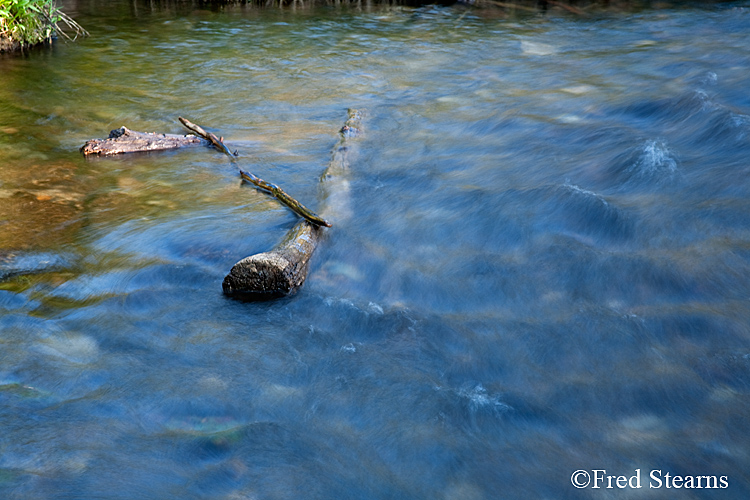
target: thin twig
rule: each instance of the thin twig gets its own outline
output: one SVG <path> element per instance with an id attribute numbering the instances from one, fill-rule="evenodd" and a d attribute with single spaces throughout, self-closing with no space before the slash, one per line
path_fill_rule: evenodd
<path id="1" fill-rule="evenodd" d="M 80 36 L 89 36 L 89 33 L 80 25 L 66 14 L 56 7 L 53 7 L 50 12 L 59 19 L 55 20 L 51 15 L 43 10 L 39 11 L 48 23 L 55 28 L 55 32 L 62 36 L 62 37 L 68 41 L 75 41 Z M 58 24 L 61 20 L 66 26 L 74 31 L 74 36 L 72 37 L 59 27 Z"/>
<path id="2" fill-rule="evenodd" d="M 228 155 L 234 161 L 236 157 L 236 154 L 232 153 L 226 145 L 218 138 L 213 133 L 207 132 L 199 126 L 182 117 L 178 117 L 179 121 L 187 128 L 210 142 L 220 151 Z"/>
<path id="3" fill-rule="evenodd" d="M 243 179 L 268 192 L 274 196 L 282 203 L 299 215 L 313 224 L 320 226 L 331 227 L 330 223 L 307 208 L 289 195 L 276 185 L 267 182 L 250 173 L 240 169 L 240 174 Z M 182 117 L 178 117 L 180 122 L 188 129 L 207 140 L 215 147 L 222 152 L 226 154 L 235 162 L 237 154 L 232 153 L 222 140 L 199 126 Z"/>
<path id="4" fill-rule="evenodd" d="M 320 226 L 331 227 L 331 223 L 320 217 L 290 196 L 279 187 L 273 184 L 267 182 L 259 178 L 251 173 L 240 170 L 240 174 L 243 179 L 264 190 L 272 194 L 281 202 L 298 214 L 313 224 Z"/>

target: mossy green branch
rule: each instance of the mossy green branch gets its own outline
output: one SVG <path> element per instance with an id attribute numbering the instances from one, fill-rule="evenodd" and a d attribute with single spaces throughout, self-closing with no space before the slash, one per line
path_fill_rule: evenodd
<path id="1" fill-rule="evenodd" d="M 51 41 L 55 36 L 59 35 L 67 39 L 73 39 L 80 35 L 84 36 L 88 34 L 84 29 L 55 6 L 55 0 L 0 0 L 0 37 L 5 43 L 0 46 L 0 50 L 5 49 L 23 48 L 29 46 Z M 67 29 L 72 30 L 73 36 L 69 35 L 62 27 L 64 25 Z"/>
<path id="2" fill-rule="evenodd" d="M 271 194 L 296 213 L 314 225 L 319 226 L 331 227 L 330 223 L 317 215 L 288 194 L 279 187 L 274 184 L 269 183 L 248 172 L 240 170 L 242 179 Z M 216 148 L 230 157 L 234 163 L 238 154 L 232 152 L 224 143 L 222 138 L 218 138 L 214 134 L 207 132 L 201 127 L 182 117 L 178 117 L 179 121 L 187 128 L 201 137 L 207 140 Z"/>

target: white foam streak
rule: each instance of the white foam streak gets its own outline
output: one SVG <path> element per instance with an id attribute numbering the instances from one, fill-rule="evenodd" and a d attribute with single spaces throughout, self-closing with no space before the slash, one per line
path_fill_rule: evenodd
<path id="1" fill-rule="evenodd" d="M 655 140 L 648 140 L 643 146 L 639 160 L 631 167 L 631 171 L 639 175 L 649 176 L 661 173 L 673 173 L 677 171 L 677 163 L 672 154 L 671 150 L 663 142 Z"/>

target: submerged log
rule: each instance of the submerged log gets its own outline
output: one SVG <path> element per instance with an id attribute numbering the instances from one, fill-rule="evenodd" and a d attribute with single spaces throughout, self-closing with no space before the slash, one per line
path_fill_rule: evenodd
<path id="1" fill-rule="evenodd" d="M 103 156 L 137 152 L 165 150 L 189 146 L 207 145 L 208 142 L 194 135 L 160 134 L 139 132 L 133 131 L 123 126 L 123 127 L 111 131 L 108 139 L 95 139 L 87 141 L 79 150 L 85 155 L 99 155 Z"/>
<path id="2" fill-rule="evenodd" d="M 296 224 L 277 247 L 270 251 L 249 256 L 236 263 L 223 281 L 222 287 L 225 294 L 251 300 L 265 300 L 285 296 L 297 290 L 305 281 L 308 271 L 310 259 L 318 243 L 321 229 L 304 220 Z"/>
<path id="3" fill-rule="evenodd" d="M 230 151 L 221 138 L 216 137 L 213 133 L 207 132 L 201 127 L 180 116 L 179 121 L 187 128 L 197 135 L 183 135 L 146 133 L 133 131 L 123 126 L 119 129 L 112 130 L 108 138 L 103 140 L 90 140 L 80 148 L 84 155 L 94 154 L 104 156 L 125 153 L 163 150 L 195 145 L 201 145 L 212 146 L 229 156 L 234 163 L 239 153 Z M 330 223 L 317 215 L 288 194 L 277 185 L 264 181 L 251 173 L 240 170 L 241 178 L 253 184 L 260 189 L 272 195 L 300 216 L 315 225 L 331 227 Z"/>
<path id="4" fill-rule="evenodd" d="M 309 268 L 309 262 L 320 239 L 321 229 L 304 219 L 296 224 L 287 234 L 280 244 L 271 251 L 253 255 L 245 258 L 236 263 L 224 280 L 222 285 L 224 293 L 230 296 L 252 300 L 270 299 L 288 295 L 298 290 L 305 281 Z M 355 138 L 361 135 L 361 122 L 364 114 L 360 110 L 349 109 L 348 119 L 340 132 L 340 138 L 333 150 L 332 158 L 321 179 L 328 182 L 338 179 L 342 179 L 349 166 L 352 150 L 356 143 Z M 334 216 L 343 208 L 337 203 L 327 208 L 326 212 Z M 336 195 L 329 192 L 329 198 Z"/>
<path id="5" fill-rule="evenodd" d="M 222 286 L 226 295 L 255 300 L 269 299 L 291 294 L 301 287 L 307 277 L 309 262 L 322 234 L 321 226 L 331 227 L 330 223 L 305 207 L 274 184 L 268 183 L 248 172 L 239 170 L 242 179 L 273 195 L 303 218 L 289 231 L 284 239 L 271 251 L 250 256 L 236 263 L 224 280 Z M 108 139 L 88 141 L 81 149 L 84 154 L 109 155 L 142 151 L 155 151 L 197 145 L 213 146 L 236 162 L 238 154 L 229 149 L 220 138 L 180 116 L 180 123 L 199 136 L 134 132 L 124 127 L 112 131 Z M 340 138 L 333 151 L 331 160 L 320 181 L 327 187 L 326 212 L 346 220 L 349 211 L 348 202 L 348 182 L 345 176 L 356 141 L 352 141 L 361 134 L 362 111 L 349 109 L 347 122 L 340 131 Z"/>

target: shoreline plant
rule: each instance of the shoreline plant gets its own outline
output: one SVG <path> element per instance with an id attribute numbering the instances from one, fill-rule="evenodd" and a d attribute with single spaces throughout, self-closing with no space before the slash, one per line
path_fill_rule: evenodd
<path id="1" fill-rule="evenodd" d="M 58 8 L 55 4 L 55 0 L 0 0 L 0 52 L 21 49 L 43 43 L 48 43 L 58 36 L 71 40 L 88 34 L 82 27 Z M 66 32 L 67 28 L 71 33 Z"/>

